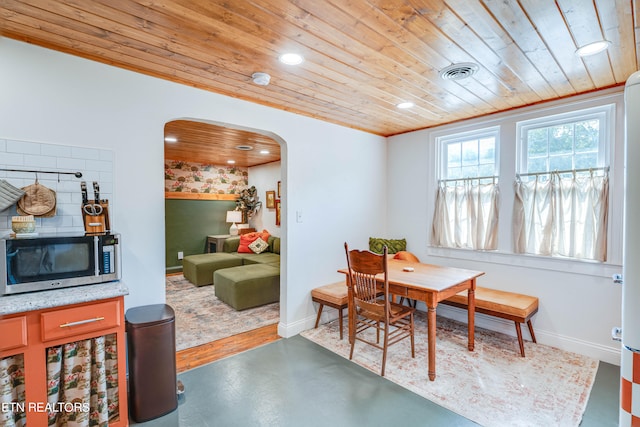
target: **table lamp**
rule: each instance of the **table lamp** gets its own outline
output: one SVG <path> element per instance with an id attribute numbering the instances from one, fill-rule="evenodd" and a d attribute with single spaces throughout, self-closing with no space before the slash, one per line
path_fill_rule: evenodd
<path id="1" fill-rule="evenodd" d="M 237 210 L 233 210 L 235 211 L 227 211 L 226 218 L 226 222 L 231 222 L 232 224 L 229 230 L 229 234 L 234 236 L 239 234 L 238 233 L 238 228 L 236 224 L 242 221 L 242 212 Z"/>

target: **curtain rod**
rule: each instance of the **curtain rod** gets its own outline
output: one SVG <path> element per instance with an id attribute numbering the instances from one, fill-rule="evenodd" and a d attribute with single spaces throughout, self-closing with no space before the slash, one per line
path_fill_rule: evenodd
<path id="1" fill-rule="evenodd" d="M 459 181 L 480 180 L 491 179 L 495 181 L 495 180 L 499 178 L 499 176 L 485 176 L 481 177 L 472 177 L 460 178 L 452 179 L 438 180 L 439 183 L 450 182 Z"/>
<path id="2" fill-rule="evenodd" d="M 575 169 L 560 171 L 554 170 L 556 171 L 538 172 L 534 173 L 516 174 L 517 177 L 547 175 L 553 173 L 563 174 L 568 173 L 588 172 L 599 171 L 604 171 L 608 173 L 610 168 L 609 166 L 605 166 L 607 167 L 591 168 Z"/>
<path id="3" fill-rule="evenodd" d="M 77 178 L 81 178 L 83 173 L 79 172 L 72 172 L 56 171 L 34 170 L 14 169 L 0 168 L 0 171 L 21 172 L 36 173 L 58 174 L 58 175 L 62 174 L 73 175 Z"/>

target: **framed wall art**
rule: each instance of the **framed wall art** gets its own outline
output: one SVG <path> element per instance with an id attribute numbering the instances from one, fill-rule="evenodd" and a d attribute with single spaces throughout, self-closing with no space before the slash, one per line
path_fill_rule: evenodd
<path id="1" fill-rule="evenodd" d="M 276 199 L 275 201 L 276 217 L 275 222 L 276 220 L 276 226 L 280 226 L 281 222 L 281 203 L 280 199 Z"/>
<path id="2" fill-rule="evenodd" d="M 271 209 L 275 207 L 275 191 L 267 191 L 266 194 L 266 207 Z"/>

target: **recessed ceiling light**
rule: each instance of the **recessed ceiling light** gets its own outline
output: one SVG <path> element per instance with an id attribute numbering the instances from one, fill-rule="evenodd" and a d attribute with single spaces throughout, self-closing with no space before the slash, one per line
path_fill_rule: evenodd
<path id="1" fill-rule="evenodd" d="M 260 154 L 264 154 L 265 155 L 270 153 L 269 150 L 268 150 L 262 149 L 264 150 L 260 150 Z"/>
<path id="2" fill-rule="evenodd" d="M 611 43 L 606 40 L 602 40 L 587 44 L 577 49 L 575 53 L 579 56 L 582 57 L 593 55 L 601 52 L 605 50 L 609 47 Z"/>
<path id="3" fill-rule="evenodd" d="M 301 64 L 304 60 L 304 59 L 301 55 L 294 53 L 286 53 L 281 55 L 280 54 L 279 60 L 283 63 L 289 65 L 297 65 Z"/>
<path id="4" fill-rule="evenodd" d="M 253 150 L 253 146 L 247 145 L 239 145 L 235 147 L 238 150 L 244 151 L 248 151 Z"/>
<path id="5" fill-rule="evenodd" d="M 236 163 L 235 160 L 227 160 L 227 163 L 230 164 L 234 164 Z"/>
<path id="6" fill-rule="evenodd" d="M 177 142 L 177 138 L 175 137 L 165 137 L 164 141 L 166 142 L 173 143 Z"/>
<path id="7" fill-rule="evenodd" d="M 400 109 L 407 109 L 412 108 L 415 104 L 412 102 L 403 102 L 396 105 L 396 107 Z"/>

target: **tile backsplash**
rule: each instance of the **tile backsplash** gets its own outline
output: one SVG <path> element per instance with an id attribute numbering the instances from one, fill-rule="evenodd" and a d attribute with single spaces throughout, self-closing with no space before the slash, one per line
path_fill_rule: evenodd
<path id="1" fill-rule="evenodd" d="M 86 181 L 88 190 L 89 199 L 94 198 L 92 182 L 97 181 L 100 187 L 100 198 L 112 201 L 113 189 L 113 151 L 97 148 L 79 147 L 36 142 L 0 139 L 0 178 L 19 188 L 35 183 L 36 179 L 41 184 L 55 191 L 57 208 L 56 215 L 50 218 L 36 218 L 36 233 L 68 233 L 83 232 L 84 228 L 81 210 L 82 198 L 80 181 Z M 18 215 L 15 205 L 0 212 L 0 238 L 11 233 L 11 217 Z M 72 174 L 60 174 L 56 172 L 81 172 L 83 177 L 77 178 Z M 7 171 L 2 169 L 13 169 L 21 171 Z M 26 172 L 22 170 L 32 170 L 41 172 Z M 113 220 L 110 221 L 113 229 Z"/>

